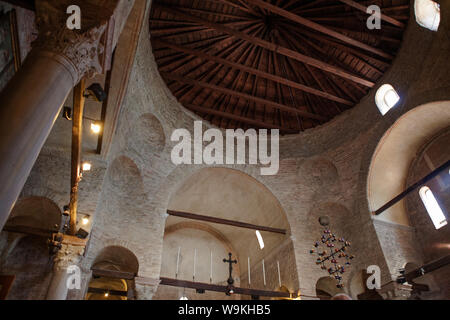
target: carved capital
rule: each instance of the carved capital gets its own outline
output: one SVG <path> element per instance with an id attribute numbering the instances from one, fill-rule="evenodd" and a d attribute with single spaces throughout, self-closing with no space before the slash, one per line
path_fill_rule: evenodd
<path id="1" fill-rule="evenodd" d="M 82 1 L 50 0 L 36 0 L 36 22 L 39 32 L 39 36 L 33 43 L 33 47 L 34 51 L 48 56 L 56 60 L 67 68 L 72 75 L 75 84 L 84 76 L 92 77 L 97 73 L 105 73 L 105 57 L 106 51 L 111 51 L 106 45 L 111 42 L 108 38 L 112 30 L 109 30 L 113 20 L 112 16 L 113 12 L 109 9 L 97 5 L 89 0 Z M 79 4 L 81 8 L 81 30 L 70 30 L 66 25 L 69 15 L 66 13 L 67 7 L 72 4 Z"/>
<path id="2" fill-rule="evenodd" d="M 72 265 L 78 265 L 81 261 L 82 257 L 84 253 L 85 247 L 81 246 L 77 246 L 62 244 L 62 247 L 54 257 L 54 271 L 60 271 L 67 270 L 68 267 Z"/>

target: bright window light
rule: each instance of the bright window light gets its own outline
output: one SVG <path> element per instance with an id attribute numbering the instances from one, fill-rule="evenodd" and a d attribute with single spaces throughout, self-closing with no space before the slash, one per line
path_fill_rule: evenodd
<path id="1" fill-rule="evenodd" d="M 425 186 L 420 189 L 419 193 L 422 200 L 431 219 L 436 229 L 439 229 L 444 226 L 448 224 L 445 216 L 443 212 L 435 198 L 432 191 L 426 186 Z"/>
<path id="2" fill-rule="evenodd" d="M 423 27 L 433 31 L 437 31 L 440 23 L 440 8 L 439 4 L 431 0 L 415 0 L 414 8 L 416 20 L 419 25 Z"/>
<path id="3" fill-rule="evenodd" d="M 257 229 L 256 234 L 259 244 L 261 250 L 262 249 L 264 248 L 264 242 L 261 234 Z"/>
<path id="4" fill-rule="evenodd" d="M 400 98 L 398 94 L 392 86 L 388 84 L 383 84 L 378 90 L 376 94 L 375 99 L 376 104 L 382 115 L 384 115 L 399 102 Z"/>

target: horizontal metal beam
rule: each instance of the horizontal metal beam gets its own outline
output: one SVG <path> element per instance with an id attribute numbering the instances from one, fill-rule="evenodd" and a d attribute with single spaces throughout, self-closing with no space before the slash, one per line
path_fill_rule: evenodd
<path id="1" fill-rule="evenodd" d="M 407 196 L 410 193 L 419 187 L 425 184 L 437 176 L 442 172 L 450 167 L 450 160 L 448 160 L 448 161 L 436 169 L 420 180 L 409 187 L 404 191 L 391 200 L 374 212 L 375 215 L 378 215 L 385 211 Z"/>
<path id="2" fill-rule="evenodd" d="M 160 280 L 161 280 L 160 285 L 164 285 L 171 286 L 194 289 L 227 293 L 229 289 L 227 286 L 196 282 L 174 279 L 161 277 Z M 270 291 L 254 289 L 235 287 L 233 287 L 234 294 L 240 294 L 254 296 L 274 297 L 287 298 L 291 297 L 291 293 L 282 292 Z"/>
<path id="3" fill-rule="evenodd" d="M 167 210 L 167 214 L 183 218 L 208 222 L 219 224 L 228 225 L 237 227 L 250 229 L 269 232 L 281 234 L 287 234 L 287 231 L 284 229 L 275 228 L 256 225 L 247 223 L 230 220 L 207 216 L 190 213 L 178 211 L 171 210 Z"/>

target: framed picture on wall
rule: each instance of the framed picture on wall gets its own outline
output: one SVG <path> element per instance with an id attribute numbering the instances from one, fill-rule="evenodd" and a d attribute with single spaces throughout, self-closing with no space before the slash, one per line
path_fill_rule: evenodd
<path id="1" fill-rule="evenodd" d="M 0 91 L 2 91 L 6 85 L 11 79 L 20 67 L 20 49 L 18 37 L 16 13 L 14 9 L 5 13 L 4 12 L 0 13 Z"/>

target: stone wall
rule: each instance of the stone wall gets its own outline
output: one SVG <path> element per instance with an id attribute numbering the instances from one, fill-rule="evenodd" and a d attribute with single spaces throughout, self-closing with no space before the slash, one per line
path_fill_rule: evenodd
<path id="1" fill-rule="evenodd" d="M 244 172 L 265 185 L 279 201 L 290 225 L 292 242 L 288 247 L 288 260 L 294 260 L 296 270 L 281 270 L 292 275 L 286 280 L 290 289 L 301 288 L 302 294 L 314 296 L 316 281 L 327 274 L 314 263 L 309 251 L 315 239 L 320 238 L 322 228 L 317 221 L 317 217 L 324 214 L 330 216 L 333 229 L 353 243 L 352 252 L 357 256 L 350 272 L 357 272 L 371 265 L 379 265 L 382 271 L 382 282 L 388 282 L 400 262 L 421 257 L 411 229 L 374 222 L 370 213 L 367 196 L 367 178 L 373 155 L 382 136 L 401 115 L 422 104 L 438 100 L 450 100 L 450 67 L 448 63 L 450 50 L 449 23 L 450 3 L 441 3 L 442 26 L 436 34 L 420 28 L 412 16 L 404 37 L 404 43 L 391 68 L 369 94 L 354 108 L 345 112 L 325 125 L 304 132 L 298 135 L 282 137 L 280 143 L 280 172 L 274 176 L 260 176 L 258 166 L 244 165 L 230 165 L 224 166 Z M 139 261 L 139 276 L 156 279 L 161 275 L 163 251 L 163 236 L 169 199 L 186 178 L 206 165 L 176 166 L 170 161 L 170 152 L 174 144 L 169 138 L 175 128 L 185 128 L 193 132 L 193 120 L 200 120 L 197 116 L 183 108 L 172 95 L 159 75 L 150 44 L 147 12 L 126 94 L 110 151 L 102 170 L 107 166 L 104 180 L 99 173 L 91 190 L 86 187 L 85 199 L 100 197 L 85 204 L 87 211 L 95 209 L 95 219 L 86 256 L 81 265 L 87 274 L 95 258 L 103 248 L 113 245 L 122 246 L 135 254 Z M 67 160 L 52 158 L 37 163 L 25 189 L 25 193 L 56 194 L 56 203 L 63 203 L 69 199 L 59 193 L 68 181 Z M 402 97 L 400 104 L 383 117 L 374 104 L 375 90 L 385 82 L 393 84 Z M 271 261 L 267 266 L 269 286 L 277 286 Z M 279 259 L 282 267 L 290 264 L 277 257 L 283 250 L 274 254 L 273 259 Z M 151 289 L 144 298 L 151 298 L 155 290 Z M 241 280 L 245 287 L 245 276 L 241 271 Z M 44 150 L 40 158 L 46 157 L 48 151 Z M 48 186 L 55 176 L 54 185 Z M 256 275 L 255 284 L 261 281 Z"/>

